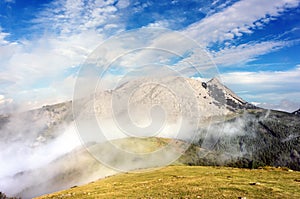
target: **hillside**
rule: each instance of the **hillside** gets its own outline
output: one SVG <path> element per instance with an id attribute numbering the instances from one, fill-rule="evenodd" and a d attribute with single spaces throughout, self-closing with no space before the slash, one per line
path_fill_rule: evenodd
<path id="1" fill-rule="evenodd" d="M 269 111 L 257 109 L 249 111 L 234 117 L 230 117 L 224 122 L 214 124 L 207 132 L 199 128 L 198 137 L 194 139 L 193 143 L 188 149 L 173 165 L 208 165 L 229 166 L 247 168 L 257 168 L 268 165 L 275 166 L 285 166 L 296 170 L 300 170 L 299 146 L 300 146 L 299 134 L 300 124 L 298 118 L 291 114 L 275 111 Z M 22 190 L 18 195 L 26 198 L 35 195 L 39 195 L 37 191 L 38 189 L 42 195 L 47 189 L 47 193 L 86 183 L 93 180 L 115 174 L 116 171 L 103 166 L 86 151 L 86 150 L 78 149 L 68 154 L 57 159 L 50 164 L 45 168 L 23 173 L 17 176 L 18 181 L 23 181 L 31 176 L 42 175 L 52 171 L 55 175 L 46 181 L 45 180 L 35 181 L 36 185 Z M 115 140 L 111 141 L 117 146 L 134 153 L 150 153 L 164 147 L 172 141 L 172 139 L 151 137 L 147 138 L 128 138 Z M 162 160 L 166 154 L 161 153 L 154 161 L 146 161 L 139 157 L 118 157 L 120 156 L 111 157 L 113 162 L 122 165 L 131 170 L 156 167 L 160 165 Z M 105 156 L 110 153 L 106 144 L 92 144 L 88 149 L 92 154 Z M 184 141 L 175 141 L 179 149 Z M 151 164 L 145 162 L 147 162 L 154 162 Z"/>
<path id="2" fill-rule="evenodd" d="M 108 151 L 108 143 L 102 144 L 91 144 L 88 152 L 85 148 L 78 147 L 68 154 L 63 155 L 52 161 L 46 166 L 41 168 L 20 172 L 9 178 L 16 183 L 23 183 L 18 187 L 20 191 L 14 195 L 24 198 L 30 198 L 47 193 L 49 193 L 70 187 L 76 185 L 80 185 L 105 177 L 116 174 L 118 171 L 105 166 L 95 159 L 90 152 L 93 151 L 100 154 L 106 155 L 110 155 L 110 151 Z M 133 153 L 150 153 L 173 142 L 172 139 L 160 138 L 151 137 L 153 138 L 127 138 L 115 140 L 111 142 Z M 155 161 L 151 161 L 153 164 L 146 164 L 142 158 L 138 156 L 128 157 L 130 156 L 125 157 L 115 156 L 113 160 L 119 164 L 126 165 L 126 163 L 129 170 L 143 169 L 160 166 L 160 160 L 166 156 L 162 153 L 160 155 L 155 157 Z M 195 154 L 194 150 L 201 151 L 200 147 L 196 147 L 189 149 L 192 150 L 176 162 L 173 164 L 186 164 L 193 158 L 191 154 Z M 179 147 L 184 143 L 181 141 L 174 142 Z M 32 178 L 32 176 L 46 176 L 46 178 Z"/>
<path id="3" fill-rule="evenodd" d="M 40 108 L 32 110 L 19 113 L 13 113 L 5 115 L 0 116 L 0 131 L 2 138 L 0 141 L 0 146 L 2 144 L 18 142 L 22 143 L 22 145 L 26 145 L 34 147 L 45 144 L 59 136 L 61 133 L 60 129 L 65 125 L 69 124 L 73 120 L 71 107 L 72 103 L 69 101 L 61 103 L 52 105 L 47 105 Z"/>
<path id="4" fill-rule="evenodd" d="M 195 139 L 194 145 L 209 150 L 205 155 L 199 155 L 190 160 L 190 165 L 224 165 L 237 167 L 256 168 L 260 166 L 284 166 L 296 170 L 300 170 L 300 118 L 292 114 L 278 111 L 274 111 L 257 109 L 255 110 L 250 110 L 220 123 L 212 124 L 209 130 L 205 129 L 199 129 L 199 137 Z"/>
<path id="5" fill-rule="evenodd" d="M 170 166 L 160 169 L 120 174 L 90 183 L 86 185 L 72 188 L 67 190 L 39 197 L 37 199 L 64 198 L 154 198 L 236 198 L 240 197 L 253 198 L 300 198 L 300 173 L 284 169 L 272 168 L 253 170 L 222 167 L 202 167 L 196 166 L 192 167 L 186 166 Z"/>

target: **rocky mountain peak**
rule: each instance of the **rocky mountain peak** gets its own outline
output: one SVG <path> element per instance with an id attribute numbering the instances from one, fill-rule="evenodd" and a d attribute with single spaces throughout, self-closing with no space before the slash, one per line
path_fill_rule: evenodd
<path id="1" fill-rule="evenodd" d="M 230 89 L 223 84 L 219 78 L 215 77 L 214 78 L 208 81 L 207 84 L 209 91 L 210 95 L 219 102 L 220 105 L 227 106 L 228 109 L 234 112 L 240 109 L 251 109 L 256 108 L 255 106 L 249 103 L 244 100 Z"/>
<path id="2" fill-rule="evenodd" d="M 101 118 L 106 118 L 111 117 L 111 102 L 120 104 L 121 108 L 123 103 L 117 102 L 118 100 L 127 96 L 128 98 L 126 103 L 133 114 L 138 115 L 137 120 L 141 118 L 139 115 L 141 115 L 150 110 L 153 105 L 160 105 L 165 110 L 171 121 L 175 121 L 182 112 L 191 112 L 186 110 L 196 111 L 196 109 L 192 107 L 196 103 L 200 112 L 207 117 L 226 115 L 243 109 L 254 108 L 254 106 L 248 103 L 241 98 L 228 88 L 222 84 L 218 78 L 214 78 L 207 82 L 196 79 L 180 77 L 157 77 L 153 78 L 136 78 L 125 81 L 118 87 L 111 92 L 99 92 L 94 106 L 90 106 L 96 109 L 96 114 Z M 120 114 L 127 111 L 120 108 Z"/>
<path id="3" fill-rule="evenodd" d="M 215 77 L 213 78 L 206 83 L 211 84 L 217 85 L 224 86 L 222 82 L 221 84 L 221 80 L 219 78 Z"/>

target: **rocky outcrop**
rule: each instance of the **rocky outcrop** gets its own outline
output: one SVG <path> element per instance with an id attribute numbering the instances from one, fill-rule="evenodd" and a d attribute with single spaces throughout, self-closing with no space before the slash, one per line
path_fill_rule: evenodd
<path id="1" fill-rule="evenodd" d="M 207 83 L 209 90 L 209 94 L 217 101 L 219 106 L 227 106 L 228 109 L 234 112 L 239 110 L 242 109 L 256 109 L 257 107 L 247 102 L 241 98 L 237 95 L 231 90 L 223 84 L 222 84 L 220 80 L 216 78 L 214 78 L 207 82 Z"/>

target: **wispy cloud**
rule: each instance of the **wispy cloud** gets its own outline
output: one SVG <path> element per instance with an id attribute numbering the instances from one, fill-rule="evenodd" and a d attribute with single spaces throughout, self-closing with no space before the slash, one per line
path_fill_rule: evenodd
<path id="1" fill-rule="evenodd" d="M 0 114 L 1 114 L 11 111 L 10 108 L 13 108 L 10 106 L 13 101 L 13 99 L 9 98 L 5 98 L 5 96 L 4 95 L 0 95 Z"/>
<path id="2" fill-rule="evenodd" d="M 6 39 L 6 37 L 10 35 L 9 33 L 3 32 L 2 28 L 1 27 L 0 25 L 0 46 L 1 46 L 5 45 L 9 43 Z"/>
<path id="3" fill-rule="evenodd" d="M 266 41 L 264 42 L 252 42 L 235 46 L 231 46 L 223 48 L 216 52 L 212 51 L 213 59 L 214 57 L 214 62 L 218 65 L 241 65 L 239 64 L 250 62 L 254 60 L 259 56 L 275 51 L 288 46 L 292 43 L 291 42 L 285 41 Z"/>
<path id="4" fill-rule="evenodd" d="M 230 65 L 236 67 L 257 59 L 262 55 L 282 49 L 282 48 L 291 46 L 299 42 L 295 40 L 288 41 L 281 38 L 282 36 L 273 35 L 274 39 L 264 40 L 264 41 L 260 38 L 245 43 L 237 42 L 238 39 L 243 37 L 243 35 L 249 35 L 253 33 L 258 29 L 263 28 L 272 20 L 275 20 L 287 10 L 298 6 L 300 1 L 298 0 L 280 0 L 275 2 L 264 0 L 242 0 L 230 5 L 227 1 L 218 6 L 224 7 L 224 9 L 211 15 L 209 15 L 203 19 L 189 26 L 185 29 L 182 32 L 195 40 L 212 54 L 213 60 L 219 67 Z M 216 5 L 220 1 L 215 1 Z M 217 49 L 212 47 L 217 45 Z"/>
<path id="5" fill-rule="evenodd" d="M 130 1 L 128 0 L 119 0 L 117 4 L 116 5 L 119 9 L 123 9 L 128 7 L 130 5 Z"/>
<path id="6" fill-rule="evenodd" d="M 104 32 L 104 26 L 107 29 L 123 29 L 122 24 L 123 23 L 119 23 L 119 17 L 117 13 L 119 7 L 123 7 L 128 6 L 128 2 L 120 2 L 116 5 L 114 5 L 115 1 L 110 0 L 106 1 L 102 0 L 93 0 L 89 1 L 79 0 L 57 0 L 48 5 L 47 4 L 47 8 L 40 12 L 37 17 L 33 22 L 38 23 L 42 28 L 47 29 L 54 30 L 61 34 L 70 34 L 79 33 L 83 31 L 92 30 L 96 30 L 100 32 Z"/>
<path id="7" fill-rule="evenodd" d="M 44 103 L 53 103 L 62 100 L 70 99 L 72 95 L 74 80 L 76 74 L 65 75 L 70 68 L 77 67 L 82 64 L 89 54 L 108 36 L 123 29 L 123 23 L 120 22 L 117 13 L 118 7 L 124 8 L 129 3 L 125 1 L 116 5 L 114 1 L 110 1 L 94 0 L 90 1 L 78 0 L 56 0 L 48 4 L 44 5 L 44 7 L 31 22 L 33 34 L 30 39 L 22 39 L 15 42 L 10 42 L 5 39 L 11 34 L 0 31 L 0 69 L 0 82 L 5 83 L 0 85 L 0 93 L 8 99 L 12 98 L 16 99 L 14 103 L 21 103 L 29 108 L 35 107 Z"/>
<path id="8" fill-rule="evenodd" d="M 300 85 L 300 67 L 298 66 L 295 68 L 290 70 L 282 71 L 269 71 L 247 72 L 234 72 L 226 73 L 222 74 L 222 78 L 225 84 L 237 92 L 244 91 L 241 95 L 244 98 L 249 101 L 264 102 L 267 98 L 270 103 L 277 103 L 283 99 L 288 99 L 297 102 L 300 97 L 300 88 L 294 85 Z"/>
<path id="9" fill-rule="evenodd" d="M 261 103 L 251 102 L 255 105 L 264 108 L 268 109 L 284 111 L 289 112 L 293 112 L 299 109 L 300 105 L 300 103 L 295 102 L 290 100 L 289 99 L 290 96 L 286 96 L 289 98 L 281 99 L 279 103 L 267 103 L 265 102 Z"/>
<path id="10" fill-rule="evenodd" d="M 0 92 L 10 98 L 16 98 L 20 101 L 30 97 L 35 98 L 34 95 L 39 96 L 42 101 L 45 97 L 46 99 L 50 96 L 45 96 L 45 93 L 39 93 L 35 91 L 44 88 L 49 88 L 51 91 L 51 85 L 57 82 L 64 83 L 64 79 L 68 78 L 65 74 L 70 68 L 78 66 L 82 63 L 90 52 L 102 41 L 103 41 L 102 36 L 92 31 L 86 31 L 86 32 L 68 37 L 62 38 L 57 38 L 54 36 L 44 36 L 37 40 L 33 41 L 23 41 L 12 46 L 12 44 L 0 47 L 0 51 L 5 51 L 4 57 L 0 65 L 0 81 L 5 83 L 0 85 Z M 60 88 L 56 87 L 55 92 L 51 92 L 53 97 L 61 95 Z M 21 92 L 25 90 L 29 91 L 27 93 Z M 61 88 L 64 87 L 62 84 Z"/>
<path id="11" fill-rule="evenodd" d="M 234 84 L 251 84 L 260 85 L 260 83 L 262 87 L 266 86 L 271 83 L 271 84 L 275 83 L 279 84 L 275 87 L 285 87 L 286 82 L 287 83 L 299 83 L 300 86 L 300 68 L 298 65 L 297 67 L 291 70 L 283 71 L 268 71 L 248 72 L 235 72 L 227 73 L 223 74 L 223 79 L 226 83 L 231 81 L 231 79 L 235 79 Z M 300 89 L 300 88 L 294 88 L 296 89 Z"/>
<path id="12" fill-rule="evenodd" d="M 240 37 L 245 34 L 251 34 L 255 29 L 260 28 L 264 26 L 272 20 L 281 15 L 286 9 L 297 7 L 299 4 L 299 0 L 279 0 L 275 1 L 263 0 L 242 0 L 228 7 L 221 12 L 219 12 L 207 17 L 202 20 L 191 25 L 185 30 L 185 33 L 193 38 L 201 44 L 205 46 L 209 45 L 213 42 L 222 42 L 226 40 L 231 40 L 237 37 Z"/>

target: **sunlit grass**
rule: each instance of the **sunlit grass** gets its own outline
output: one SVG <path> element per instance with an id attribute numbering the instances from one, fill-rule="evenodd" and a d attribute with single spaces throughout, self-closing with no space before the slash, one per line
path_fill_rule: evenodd
<path id="1" fill-rule="evenodd" d="M 71 188 L 71 189 L 44 196 L 39 198 L 236 198 L 240 197 L 255 198 L 300 198 L 300 172 L 291 171 L 284 169 L 273 169 L 273 168 L 253 170 L 223 167 L 184 166 L 170 166 L 157 170 L 151 170 L 146 172 L 128 173 L 120 174 L 97 181 L 83 186 Z"/>

